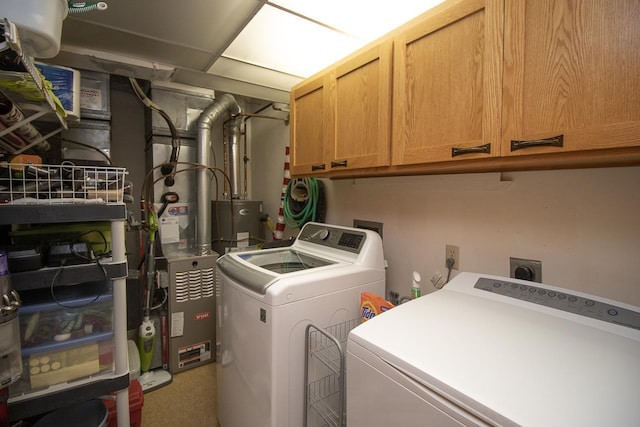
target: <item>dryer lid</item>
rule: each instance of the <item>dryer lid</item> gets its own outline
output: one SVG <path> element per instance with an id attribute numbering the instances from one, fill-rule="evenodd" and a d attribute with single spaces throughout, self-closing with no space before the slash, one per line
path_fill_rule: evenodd
<path id="1" fill-rule="evenodd" d="M 403 373 L 414 381 L 438 393 L 471 413 L 489 416 L 494 424 L 585 426 L 590 425 L 637 425 L 640 420 L 637 398 L 640 394 L 640 332 L 635 329 L 527 301 L 489 292 L 473 286 L 484 277 L 499 281 L 530 286 L 530 282 L 462 272 L 443 289 L 406 303 L 375 317 L 352 330 L 349 336 L 348 350 L 365 349 L 385 361 L 387 366 Z M 551 289 L 558 292 L 562 289 L 536 283 L 536 289 Z M 637 312 L 637 308 L 618 303 L 628 309 Z M 594 301 L 604 299 L 590 296 Z M 579 294 L 564 289 L 566 293 Z"/>

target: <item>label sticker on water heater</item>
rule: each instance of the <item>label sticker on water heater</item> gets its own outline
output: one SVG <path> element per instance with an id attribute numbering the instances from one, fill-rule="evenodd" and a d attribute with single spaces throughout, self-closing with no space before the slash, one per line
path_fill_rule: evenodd
<path id="1" fill-rule="evenodd" d="M 237 233 L 237 247 L 240 248 L 245 248 L 249 246 L 250 240 L 249 241 L 250 236 L 249 232 L 239 232 L 241 233 Z"/>

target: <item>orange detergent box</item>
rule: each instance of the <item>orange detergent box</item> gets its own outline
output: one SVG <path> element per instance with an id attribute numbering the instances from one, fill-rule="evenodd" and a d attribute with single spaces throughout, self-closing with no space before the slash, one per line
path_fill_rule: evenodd
<path id="1" fill-rule="evenodd" d="M 394 307 L 394 305 L 380 296 L 369 292 L 361 292 L 361 312 L 361 322 L 365 322 L 370 319 Z"/>

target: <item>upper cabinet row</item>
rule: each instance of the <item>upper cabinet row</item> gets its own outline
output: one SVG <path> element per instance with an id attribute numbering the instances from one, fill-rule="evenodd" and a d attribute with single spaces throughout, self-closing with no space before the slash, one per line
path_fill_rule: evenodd
<path id="1" fill-rule="evenodd" d="M 515 167 L 544 168 L 554 165 L 597 165 L 601 162 L 622 163 L 640 161 L 640 1 L 593 2 L 588 0 L 449 0 L 372 44 L 294 87 L 291 92 L 291 171 L 293 175 L 357 176 L 436 171 L 469 171 Z"/>

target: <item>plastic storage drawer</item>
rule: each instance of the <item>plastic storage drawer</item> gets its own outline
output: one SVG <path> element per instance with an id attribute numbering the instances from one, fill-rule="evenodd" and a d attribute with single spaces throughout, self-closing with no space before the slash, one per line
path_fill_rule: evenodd
<path id="1" fill-rule="evenodd" d="M 113 328 L 113 303 L 110 282 L 99 282 L 88 285 L 65 287 L 55 291 L 60 295 L 51 294 L 50 290 L 27 293 L 23 298 L 24 304 L 18 311 L 20 325 L 21 347 L 23 362 L 23 376 L 19 382 L 11 386 L 11 395 L 19 394 L 108 372 L 113 372 L 114 333 Z"/>

